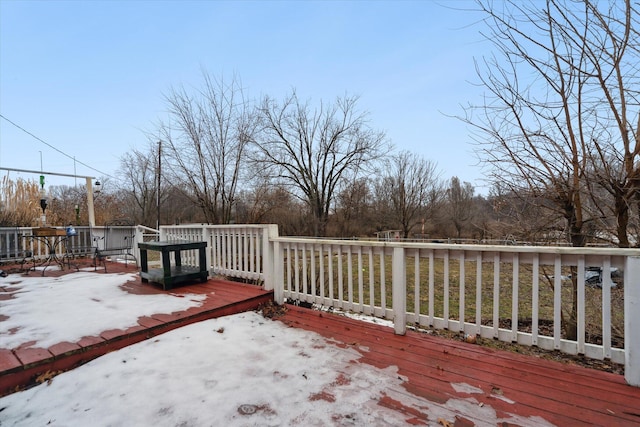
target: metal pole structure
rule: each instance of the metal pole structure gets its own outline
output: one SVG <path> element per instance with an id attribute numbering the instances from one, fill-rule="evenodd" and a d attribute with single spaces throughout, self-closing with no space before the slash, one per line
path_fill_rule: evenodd
<path id="1" fill-rule="evenodd" d="M 87 201 L 88 215 L 88 219 L 90 227 L 95 227 L 95 218 L 94 205 L 93 194 L 92 181 L 92 177 L 86 177 Z"/>
<path id="2" fill-rule="evenodd" d="M 82 178 L 84 177 L 86 180 L 88 213 L 89 217 L 89 223 L 91 226 L 95 226 L 95 219 L 93 199 L 93 190 L 91 180 L 96 177 L 86 176 L 81 176 L 73 174 L 68 174 L 45 171 L 38 171 L 22 169 L 0 167 L 0 170 L 34 174 L 43 175 L 49 175 L 67 177 Z"/>

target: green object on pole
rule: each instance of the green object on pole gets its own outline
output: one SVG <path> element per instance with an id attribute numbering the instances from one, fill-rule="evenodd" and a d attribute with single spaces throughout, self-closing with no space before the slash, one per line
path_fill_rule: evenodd
<path id="1" fill-rule="evenodd" d="M 41 188 L 44 188 L 45 182 L 45 177 L 44 175 L 40 175 L 40 182 Z"/>

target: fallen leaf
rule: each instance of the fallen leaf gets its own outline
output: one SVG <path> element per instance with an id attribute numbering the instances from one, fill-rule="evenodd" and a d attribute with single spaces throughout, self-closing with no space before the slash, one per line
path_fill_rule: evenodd
<path id="1" fill-rule="evenodd" d="M 36 378 L 36 382 L 38 383 L 42 383 L 47 382 L 48 385 L 50 385 L 54 377 L 63 372 L 61 371 L 53 371 L 47 370 L 46 372 L 40 375 Z"/>

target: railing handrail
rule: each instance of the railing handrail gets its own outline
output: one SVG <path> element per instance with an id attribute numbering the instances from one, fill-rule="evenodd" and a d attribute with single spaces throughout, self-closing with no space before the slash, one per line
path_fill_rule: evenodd
<path id="1" fill-rule="evenodd" d="M 456 251 L 470 251 L 493 252 L 498 251 L 508 253 L 538 253 L 568 255 L 604 255 L 627 256 L 640 256 L 640 249 L 636 248 L 600 247 L 547 246 L 513 245 L 456 244 L 407 241 L 389 241 L 361 240 L 321 238 L 309 237 L 311 238 L 279 236 L 272 241 L 285 242 L 311 243 L 318 244 L 329 244 L 349 246 L 396 247 L 435 249 L 442 249 Z"/>

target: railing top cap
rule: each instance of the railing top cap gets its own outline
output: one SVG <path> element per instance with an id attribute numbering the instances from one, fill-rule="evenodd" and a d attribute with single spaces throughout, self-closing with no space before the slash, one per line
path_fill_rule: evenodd
<path id="1" fill-rule="evenodd" d="M 198 223 L 191 224 L 167 225 L 161 225 L 159 229 L 185 229 L 204 228 L 241 229 L 246 229 L 250 228 L 261 229 L 267 228 L 273 226 L 273 224 L 223 224 L 217 225 Z"/>
<path id="2" fill-rule="evenodd" d="M 293 243 L 315 245 L 356 246 L 384 247 L 395 248 L 442 250 L 476 252 L 496 252 L 519 253 L 538 253 L 576 255 L 599 255 L 640 256 L 640 249 L 636 248 L 606 248 L 584 247 L 556 246 L 534 246 L 500 245 L 462 244 L 438 243 L 406 242 L 355 240 L 346 240 L 319 238 L 291 237 L 278 237 L 271 239 L 281 243 Z"/>

